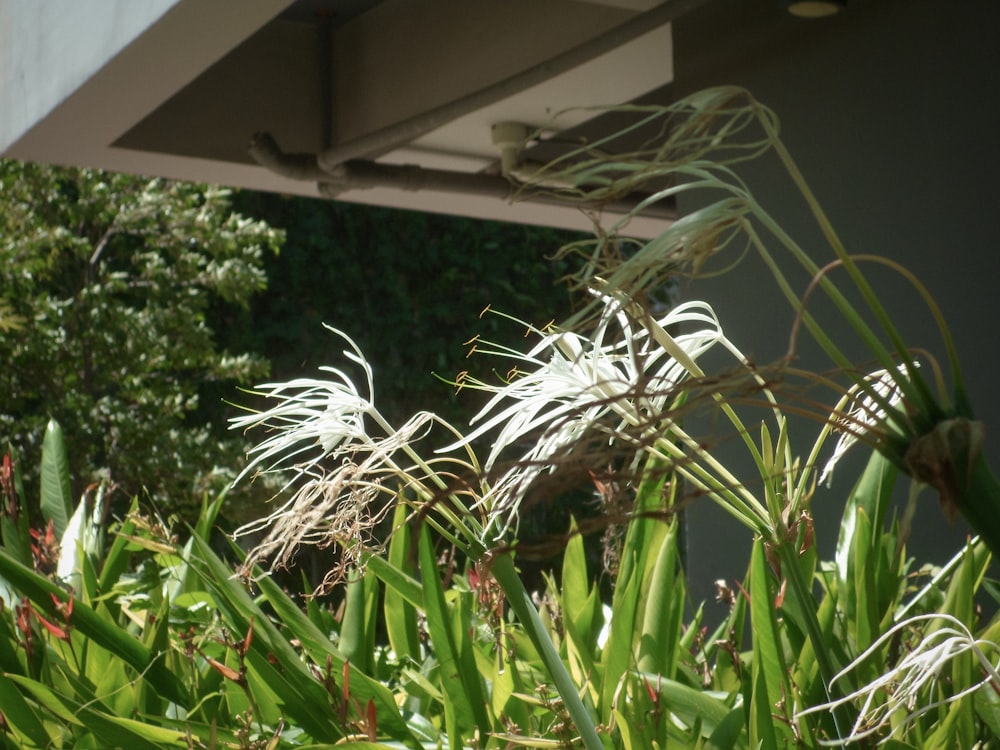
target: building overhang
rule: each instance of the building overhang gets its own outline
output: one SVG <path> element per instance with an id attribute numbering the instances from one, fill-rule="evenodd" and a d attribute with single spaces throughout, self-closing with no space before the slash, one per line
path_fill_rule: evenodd
<path id="1" fill-rule="evenodd" d="M 581 229 L 591 227 L 591 216 L 574 206 L 512 201 L 492 126 L 515 122 L 549 143 L 586 138 L 596 121 L 586 107 L 668 97 L 674 74 L 670 20 L 699 3 L 695 0 L 481 0 L 240 0 L 80 0 L 71 4 L 0 2 L 0 151 L 7 158 L 96 168 L 411 209 Z M 642 237 L 659 231 L 671 217 L 669 206 L 658 215 L 633 222 L 628 232 Z M 272 160 L 249 147 L 253 136 L 266 132 Z M 394 174 L 421 175 L 416 179 L 374 179 Z M 520 156 L 528 158 L 536 140 L 528 139 Z"/>

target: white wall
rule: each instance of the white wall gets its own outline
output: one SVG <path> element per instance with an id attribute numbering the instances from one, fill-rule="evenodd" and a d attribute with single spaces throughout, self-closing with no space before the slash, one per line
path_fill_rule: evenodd
<path id="1" fill-rule="evenodd" d="M 5 106 L 0 113 L 0 150 L 6 148 L 83 84 L 125 46 L 163 15 L 178 0 L 77 0 L 71 3 L 22 2 L 5 0 L 0 5 L 0 89 Z"/>

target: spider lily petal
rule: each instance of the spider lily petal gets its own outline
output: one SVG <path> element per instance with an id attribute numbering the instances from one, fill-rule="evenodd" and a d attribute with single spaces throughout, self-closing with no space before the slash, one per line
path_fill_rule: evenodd
<path id="1" fill-rule="evenodd" d="M 843 456 L 858 440 L 859 436 L 880 426 L 885 422 L 887 414 L 886 407 L 893 408 L 902 400 L 902 394 L 896 378 L 907 377 L 908 366 L 902 363 L 894 371 L 882 369 L 871 373 L 864 378 L 864 384 L 856 384 L 849 389 L 842 404 L 851 408 L 845 414 L 839 407 L 840 416 L 834 415 L 835 424 L 842 432 L 831 456 L 825 465 L 819 479 L 819 483 L 830 483 L 835 466 Z M 909 366 L 916 367 L 917 362 Z"/>
<path id="2" fill-rule="evenodd" d="M 504 453 L 528 437 L 533 442 L 515 466 L 494 483 L 483 502 L 506 518 L 499 525 L 504 531 L 513 521 L 519 504 L 532 481 L 543 472 L 554 470 L 554 459 L 596 427 L 608 432 L 609 438 L 635 440 L 663 429 L 679 385 L 690 376 L 700 374 L 690 369 L 695 360 L 718 343 L 736 353 L 725 337 L 710 305 L 702 302 L 686 302 L 655 322 L 662 329 L 693 323 L 698 328 L 673 338 L 684 359 L 673 357 L 625 312 L 624 305 L 612 296 L 601 296 L 606 308 L 590 339 L 573 332 L 556 332 L 543 335 L 541 341 L 524 356 L 507 351 L 494 352 L 519 361 L 507 383 L 496 386 L 473 380 L 472 386 L 495 393 L 471 423 L 480 423 L 473 432 L 442 451 L 453 450 L 499 427 L 485 469 L 493 468 Z"/>
<path id="3" fill-rule="evenodd" d="M 855 660 L 832 679 L 834 683 L 863 664 L 869 655 L 881 649 L 901 632 L 925 621 L 946 623 L 951 626 L 942 626 L 926 634 L 916 646 L 894 666 L 871 682 L 845 697 L 800 711 L 798 716 L 834 709 L 839 706 L 862 700 L 858 717 L 848 736 L 834 742 L 823 742 L 829 745 L 845 745 L 879 733 L 891 726 L 891 731 L 879 744 L 899 735 L 922 715 L 941 706 L 955 702 L 988 684 L 1000 689 L 1000 664 L 995 664 L 986 656 L 987 652 L 1000 653 L 1000 645 L 988 640 L 976 639 L 962 622 L 947 613 L 933 613 L 913 617 L 896 624 Z M 981 680 L 937 701 L 928 699 L 934 694 L 932 690 L 946 664 L 966 652 L 975 658 L 984 676 Z M 903 720 L 893 721 L 899 712 L 903 712 Z"/>
<path id="4" fill-rule="evenodd" d="M 466 444 L 498 426 L 503 427 L 495 440 L 487 467 L 491 467 L 504 450 L 541 427 L 563 424 L 559 430 L 574 434 L 579 428 L 609 414 L 617 416 L 621 426 L 647 424 L 651 418 L 662 416 L 678 385 L 691 374 L 686 365 L 671 357 L 648 336 L 644 328 L 635 328 L 615 300 L 607 297 L 607 309 L 601 325 L 591 340 L 570 331 L 548 334 L 527 354 L 518 356 L 521 363 L 535 369 L 522 371 L 519 366 L 505 385 L 493 386 L 476 380 L 474 386 L 496 394 L 471 421 L 482 423 L 463 440 L 443 450 Z M 675 340 L 692 361 L 720 342 L 730 348 L 710 307 L 703 302 L 690 302 L 676 308 L 656 323 L 664 328 L 691 322 L 702 325 L 698 331 L 678 335 Z M 610 343 L 605 343 L 612 319 L 618 322 L 618 336 Z M 548 350 L 548 358 L 540 356 Z"/>
<path id="5" fill-rule="evenodd" d="M 359 564 L 372 531 L 393 507 L 392 501 L 409 475 L 395 463 L 395 455 L 423 437 L 436 417 L 428 412 L 420 412 L 398 430 L 385 437 L 353 443 L 351 456 L 344 455 L 330 470 L 316 466 L 299 470 L 297 476 L 306 478 L 286 502 L 266 517 L 237 529 L 235 536 L 266 532 L 244 564 L 250 567 L 261 558 L 272 558 L 282 563 L 290 561 L 298 547 L 304 544 L 324 545 L 336 540 L 348 543 L 342 545 L 342 559 L 333 573 L 339 575 L 348 567 Z"/>
<path id="6" fill-rule="evenodd" d="M 334 376 L 328 380 L 301 378 L 287 382 L 260 385 L 254 393 L 279 402 L 265 411 L 251 413 L 231 420 L 231 429 L 267 428 L 273 434 L 249 451 L 250 460 L 236 481 L 252 473 L 265 473 L 279 471 L 294 464 L 302 471 L 308 471 L 326 456 L 354 450 L 355 445 L 369 443 L 364 418 L 375 413 L 372 398 L 373 389 L 371 369 L 356 345 L 346 334 L 331 328 L 336 333 L 346 340 L 352 349 L 343 354 L 362 367 L 367 379 L 368 395 L 364 396 L 344 372 L 335 368 L 319 368 Z"/>
<path id="7" fill-rule="evenodd" d="M 288 562 L 300 544 L 327 544 L 334 540 L 346 542 L 344 560 L 356 563 L 372 528 L 386 515 L 400 488 L 422 486 L 424 496 L 436 491 L 423 485 L 434 481 L 431 468 L 411 447 L 426 436 L 432 427 L 442 421 L 430 412 L 419 412 L 397 430 L 388 424 L 374 406 L 372 369 L 354 342 L 342 332 L 330 328 L 351 346 L 343 355 L 362 368 L 367 382 L 367 396 L 360 391 L 344 371 L 329 367 L 319 368 L 333 376 L 328 380 L 303 378 L 259 387 L 257 394 L 276 403 L 271 408 L 232 419 L 232 428 L 266 428 L 272 434 L 249 451 L 250 461 L 236 481 L 250 474 L 290 471 L 291 476 L 282 491 L 298 483 L 290 498 L 263 519 L 246 524 L 235 532 L 235 536 L 264 532 L 264 536 L 247 558 L 247 566 L 264 557 L 276 557 L 278 564 Z M 368 433 L 371 426 L 380 432 Z"/>

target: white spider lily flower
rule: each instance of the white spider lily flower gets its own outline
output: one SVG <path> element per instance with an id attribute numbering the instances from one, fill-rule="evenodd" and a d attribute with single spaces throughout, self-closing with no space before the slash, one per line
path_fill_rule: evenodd
<path id="1" fill-rule="evenodd" d="M 230 429 L 246 430 L 262 426 L 272 432 L 271 436 L 253 447 L 248 454 L 250 461 L 237 478 L 236 482 L 251 474 L 276 472 L 293 466 L 300 472 L 308 472 L 326 456 L 352 452 L 357 446 L 370 443 L 365 424 L 365 416 L 377 416 L 373 403 L 373 382 L 371 368 L 358 347 L 344 332 L 326 326 L 348 343 L 350 349 L 343 352 L 344 356 L 361 367 L 365 375 L 368 393 L 364 396 L 345 372 L 333 367 L 318 368 L 332 375 L 331 379 L 300 378 L 284 383 L 271 383 L 258 386 L 252 394 L 279 401 L 276 405 L 262 412 L 255 412 L 231 419 Z"/>
<path id="2" fill-rule="evenodd" d="M 742 359 L 723 334 L 718 320 L 709 304 L 696 301 L 681 304 L 653 323 L 661 330 L 694 324 L 697 329 L 679 334 L 672 339 L 686 359 L 675 358 L 624 311 L 622 304 L 611 296 L 602 296 L 606 308 L 591 338 L 567 330 L 544 334 L 540 342 L 525 354 L 504 350 L 490 352 L 518 361 L 507 382 L 498 386 L 470 379 L 463 383 L 495 394 L 471 422 L 479 425 L 471 434 L 441 451 L 453 450 L 499 427 L 484 469 L 491 470 L 505 452 L 527 437 L 532 439 L 531 447 L 521 455 L 515 467 L 502 476 L 483 498 L 483 503 L 504 517 L 499 526 L 504 532 L 513 521 L 524 494 L 538 474 L 555 469 L 553 460 L 595 427 L 607 431 L 610 439 L 638 440 L 663 430 L 672 401 L 677 397 L 677 387 L 693 373 L 689 368 L 698 357 L 719 343 Z"/>
<path id="3" fill-rule="evenodd" d="M 356 563 L 372 528 L 384 518 L 401 486 L 417 485 L 434 480 L 429 465 L 421 461 L 411 445 L 422 440 L 439 420 L 433 413 L 419 412 L 398 429 L 391 427 L 374 406 L 372 368 L 354 342 L 343 332 L 330 328 L 350 345 L 342 354 L 363 370 L 368 394 L 362 393 L 344 371 L 330 366 L 319 369 L 334 376 L 328 380 L 304 378 L 260 386 L 255 394 L 277 402 L 272 408 L 231 419 L 232 428 L 269 430 L 271 435 L 249 451 L 250 461 L 236 481 L 250 474 L 289 472 L 290 476 L 282 491 L 299 482 L 289 498 L 265 518 L 243 525 L 233 536 L 263 533 L 264 537 L 248 555 L 247 566 L 266 556 L 276 558 L 278 564 L 289 562 L 299 545 L 345 541 L 345 560 Z"/>
<path id="4" fill-rule="evenodd" d="M 864 379 L 866 386 L 862 392 L 862 384 L 855 384 L 848 391 L 834 415 L 841 414 L 834 419 L 835 428 L 841 430 L 841 435 L 836 444 L 833 453 L 824 466 L 818 482 L 829 486 L 835 466 L 843 456 L 858 440 L 859 436 L 882 425 L 886 418 L 885 405 L 893 409 L 903 398 L 896 379 L 908 376 L 908 365 L 902 363 L 894 371 L 883 369 L 870 373 Z M 909 366 L 917 367 L 919 363 L 913 363 Z M 863 394 L 859 399 L 859 390 Z"/>
<path id="5" fill-rule="evenodd" d="M 436 417 L 428 412 L 419 412 L 399 429 L 384 437 L 351 442 L 349 454 L 340 455 L 340 460 L 329 469 L 316 466 L 297 470 L 296 476 L 306 478 L 288 500 L 266 517 L 244 525 L 235 532 L 234 537 L 260 533 L 265 534 L 248 556 L 245 565 L 248 569 L 260 559 L 270 558 L 284 564 L 294 558 L 295 551 L 303 544 L 324 546 L 335 540 L 343 542 L 340 565 L 331 573 L 333 578 L 347 568 L 359 565 L 371 532 L 390 511 L 401 484 L 425 479 L 421 472 L 403 468 L 396 462 L 396 455 L 426 435 Z"/>
<path id="6" fill-rule="evenodd" d="M 870 654 L 880 650 L 902 631 L 912 628 L 922 621 L 937 621 L 951 624 L 931 631 L 897 664 L 871 682 L 850 694 L 836 700 L 808 708 L 797 713 L 797 717 L 824 711 L 831 711 L 840 706 L 862 700 L 858 716 L 848 735 L 835 741 L 824 741 L 825 745 L 845 745 L 881 732 L 891 726 L 891 732 L 881 740 L 881 744 L 901 734 L 925 713 L 959 700 L 987 685 L 1000 691 L 1000 665 L 990 661 L 986 652 L 1000 653 L 1000 645 L 988 640 L 976 639 L 963 623 L 949 614 L 932 613 L 912 617 L 898 623 L 878 639 L 863 653 L 833 678 L 832 684 L 863 664 Z M 940 674 L 952 659 L 968 653 L 975 658 L 984 676 L 981 680 L 951 695 L 936 701 L 931 699 Z"/>
<path id="7" fill-rule="evenodd" d="M 600 417 L 611 414 L 619 418 L 619 428 L 646 426 L 663 416 L 679 385 L 691 374 L 685 365 L 670 356 L 639 326 L 634 326 L 615 299 L 607 298 L 607 308 L 595 335 L 589 339 L 569 331 L 546 334 L 536 346 L 524 355 L 507 352 L 493 352 L 518 358 L 527 368 L 516 367 L 507 383 L 498 387 L 479 381 L 467 381 L 477 388 L 494 392 L 494 396 L 470 422 L 481 424 L 461 441 L 443 451 L 465 444 L 501 425 L 485 467 L 489 470 L 505 450 L 540 427 L 558 427 L 558 433 L 543 441 L 548 448 L 537 453 L 550 456 Z M 692 361 L 720 342 L 731 348 L 711 307 L 705 302 L 690 302 L 680 305 L 655 323 L 664 328 L 693 323 L 703 326 L 696 331 L 679 334 L 674 339 Z M 608 344 L 612 320 L 618 323 L 618 336 Z"/>

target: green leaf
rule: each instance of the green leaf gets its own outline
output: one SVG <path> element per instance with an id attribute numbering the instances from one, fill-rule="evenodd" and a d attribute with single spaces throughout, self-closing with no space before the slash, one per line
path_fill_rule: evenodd
<path id="1" fill-rule="evenodd" d="M 565 646 L 569 663 L 574 679 L 582 684 L 587 684 L 594 692 L 593 699 L 596 703 L 600 697 L 600 687 L 594 673 L 594 653 L 603 619 L 602 603 L 596 586 L 592 586 L 587 573 L 586 555 L 582 537 L 574 519 L 571 523 L 569 540 L 564 551 L 562 568 L 561 587 L 558 593 L 558 600 L 562 614 L 562 623 L 565 633 Z"/>
<path id="2" fill-rule="evenodd" d="M 975 692 L 973 701 L 975 710 L 980 719 L 996 737 L 1000 737 L 1000 697 L 993 685 L 986 685 Z"/>
<path id="3" fill-rule="evenodd" d="M 461 738 L 477 728 L 481 736 L 486 736 L 491 730 L 486 711 L 480 676 L 475 670 L 470 674 L 464 669 L 460 647 L 456 640 L 441 581 L 438 575 L 438 567 L 428 527 L 424 525 L 421 530 L 418 548 L 421 569 L 427 629 L 433 650 L 439 661 L 442 687 L 447 699 L 445 710 L 448 723 L 449 740 L 453 748 L 461 747 Z"/>
<path id="4" fill-rule="evenodd" d="M 48 747 L 54 740 L 49 735 L 33 707 L 29 705 L 10 679 L 0 672 L 0 703 L 5 719 L 16 737 L 29 739 L 32 744 L 38 747 Z"/>
<path id="5" fill-rule="evenodd" d="M 753 637 L 752 688 L 750 712 L 750 739 L 753 746 L 760 742 L 765 749 L 779 747 L 774 717 L 776 703 L 784 696 L 790 695 L 786 682 L 781 640 L 773 602 L 775 593 L 771 585 L 771 576 L 768 569 L 762 541 L 758 540 L 754 545 L 751 560 L 750 590 Z"/>
<path id="6" fill-rule="evenodd" d="M 138 499 L 133 499 L 127 514 L 105 555 L 98 579 L 97 590 L 103 594 L 109 593 L 128 568 L 131 556 L 128 550 L 129 542 L 127 537 L 135 533 L 135 525 L 131 518 L 138 508 Z M 103 600 L 104 607 L 110 612 L 113 618 L 117 618 L 121 608 L 113 596 Z"/>
<path id="7" fill-rule="evenodd" d="M 5 677 L 31 695 L 40 707 L 51 713 L 54 717 L 71 726 L 82 726 L 82 722 L 78 716 L 77 707 L 66 705 L 62 698 L 49 687 L 29 678 L 18 675 L 6 675 Z"/>
<path id="8" fill-rule="evenodd" d="M 967 551 L 958 569 L 953 576 L 939 612 L 952 615 L 972 629 L 976 620 L 975 605 L 976 595 L 991 559 L 991 555 L 985 543 L 981 540 L 967 546 Z M 944 719 L 937 724 L 933 733 L 928 736 L 927 747 L 944 747 L 949 744 L 971 748 L 974 731 L 974 701 L 963 700 L 951 703 Z M 980 679 L 980 668 L 970 653 L 953 655 L 947 667 L 950 678 L 950 689 L 954 691 L 964 690 Z M 936 628 L 941 626 L 940 620 L 929 627 Z"/>
<path id="9" fill-rule="evenodd" d="M 375 635 L 375 608 L 378 591 L 375 576 L 362 575 L 346 584 L 345 605 L 340 630 L 339 649 L 345 658 L 366 674 L 373 674 L 375 661 L 374 647 Z"/>
<path id="10" fill-rule="evenodd" d="M 57 574 L 66 586 L 80 594 L 88 603 L 96 599 L 98 582 L 93 560 L 100 559 L 103 543 L 102 532 L 93 519 L 102 515 L 105 488 L 103 484 L 96 494 L 92 503 L 88 493 L 80 500 L 72 514 L 60 539 L 60 553 L 57 569 Z"/>
<path id="11" fill-rule="evenodd" d="M 296 639 L 316 664 L 323 667 L 329 657 L 337 678 L 342 674 L 345 660 L 326 634 L 318 629 L 295 602 L 269 576 L 259 575 L 256 581 L 266 602 L 274 611 L 287 635 L 283 635 L 253 600 L 227 567 L 203 540 L 196 539 L 193 549 L 194 558 L 191 562 L 227 617 L 227 624 L 244 632 L 252 617 L 255 624 L 255 633 L 251 647 L 251 660 L 260 675 L 268 675 L 267 666 L 274 662 L 270 684 L 286 704 L 286 711 L 314 736 L 330 734 L 332 718 L 325 712 L 317 714 L 319 706 L 329 706 L 330 697 L 303 663 L 301 654 L 289 643 L 288 638 Z M 401 715 L 391 692 L 352 664 L 349 668 L 350 693 L 365 705 L 369 699 L 375 704 L 379 731 L 416 750 L 422 749 Z"/>
<path id="12" fill-rule="evenodd" d="M 73 508 L 68 462 L 61 426 L 54 419 L 49 421 L 45 433 L 42 449 L 41 472 L 41 497 L 40 504 L 42 515 L 46 522 L 51 521 L 57 538 L 61 538 L 65 530 Z"/>
<path id="13" fill-rule="evenodd" d="M 705 750 L 734 750 L 739 742 L 745 726 L 745 712 L 741 706 L 731 710 L 718 724 L 705 745 Z"/>
<path id="14" fill-rule="evenodd" d="M 206 542 L 210 541 L 211 533 L 218 515 L 226 498 L 226 492 L 222 491 L 214 499 L 209 500 L 207 494 L 203 500 L 202 507 L 192 533 Z"/>
<path id="15" fill-rule="evenodd" d="M 856 511 L 856 543 L 855 556 L 852 563 L 853 571 L 852 581 L 848 590 L 852 593 L 855 604 L 852 617 L 848 615 L 849 627 L 853 626 L 853 645 L 857 653 L 864 651 L 878 635 L 879 617 L 874 610 L 877 593 L 874 589 L 874 576 L 877 557 L 871 553 L 875 531 L 868 516 L 863 509 L 859 508 Z"/>
<path id="16" fill-rule="evenodd" d="M 693 726 L 697 720 L 701 720 L 704 736 L 709 737 L 730 715 L 732 710 L 719 695 L 696 689 L 672 679 L 661 677 L 654 673 L 644 673 L 640 672 L 638 676 L 657 688 L 662 700 L 662 705 L 688 725 Z"/>
<path id="17" fill-rule="evenodd" d="M 632 725 L 628 718 L 618 709 L 612 709 L 612 714 L 615 720 L 615 724 L 620 731 L 623 750 L 645 750 L 643 743 L 639 740 L 633 739 L 632 735 L 633 731 Z"/>
<path id="18" fill-rule="evenodd" d="M 509 553 L 501 553 L 491 560 L 491 570 L 495 579 L 503 590 L 509 604 L 549 674 L 587 750 L 601 750 L 604 746 L 598 733 L 592 712 L 583 702 L 580 695 L 580 688 L 574 684 L 551 639 L 540 616 L 517 571 Z"/>
<path id="19" fill-rule="evenodd" d="M 397 746 L 388 745 L 376 742 L 362 741 L 350 741 L 352 742 L 338 743 L 334 745 L 326 744 L 313 744 L 300 746 L 297 750 L 398 750 Z"/>
<path id="20" fill-rule="evenodd" d="M 307 667 L 300 655 L 254 601 L 228 568 L 200 538 L 192 536 L 192 554 L 189 565 L 198 571 L 202 583 L 212 594 L 226 627 L 233 633 L 243 636 L 248 633 L 252 622 L 254 630 L 250 648 L 245 659 L 256 680 L 266 682 L 268 689 L 274 692 L 285 706 L 286 715 L 314 738 L 321 741 L 342 739 L 343 732 L 331 712 L 318 710 L 319 706 L 329 707 L 331 696 Z"/>
<path id="21" fill-rule="evenodd" d="M 141 750 L 157 750 L 164 747 L 189 747 L 185 734 L 176 730 L 159 727 L 152 724 L 116 716 L 94 709 L 91 705 L 78 703 L 64 696 L 59 695 L 46 686 L 26 678 L 11 676 L 12 680 L 31 693 L 40 704 L 65 722 L 86 727 L 95 734 L 103 747 L 117 747 Z"/>
<path id="22" fill-rule="evenodd" d="M 190 697 L 178 677 L 164 667 L 161 656 L 153 653 L 139 642 L 133 635 L 79 600 L 75 600 L 71 624 L 77 631 L 103 648 L 120 657 L 139 672 L 164 697 L 183 706 L 190 705 Z M 34 606 L 58 622 L 62 616 L 57 610 L 54 602 L 65 603 L 70 599 L 69 594 L 55 584 L 14 560 L 4 551 L 0 549 L 0 574 L 10 582 L 13 587 L 31 599 Z"/>
<path id="23" fill-rule="evenodd" d="M 421 657 L 421 651 L 417 613 L 417 606 L 422 606 L 422 594 L 415 580 L 403 585 L 409 586 L 412 595 L 421 597 L 419 603 L 410 602 L 400 589 L 399 577 L 393 577 L 395 584 L 390 583 L 386 576 L 380 575 L 376 569 L 369 566 L 373 573 L 385 583 L 383 612 L 390 646 L 400 659 L 411 659 L 418 663 Z M 401 503 L 396 506 L 393 522 L 394 531 L 390 541 L 386 560 L 389 570 L 400 573 L 406 567 L 412 553 L 412 536 L 410 526 L 406 523 L 407 507 Z"/>
<path id="24" fill-rule="evenodd" d="M 28 511 L 26 505 L 21 471 L 17 455 L 13 448 L 8 450 L 9 464 L 5 464 L 4 470 L 9 466 L 13 479 L 11 488 L 16 497 L 0 496 L 0 503 L 4 504 L 5 511 L 0 512 L 0 540 L 10 555 L 23 564 L 28 566 L 32 565 L 31 543 Z"/>
<path id="25" fill-rule="evenodd" d="M 373 556 L 366 560 L 365 564 L 367 569 L 376 575 L 389 588 L 400 594 L 405 601 L 415 607 L 423 609 L 423 593 L 420 582 L 405 573 L 381 557 Z"/>
<path id="26" fill-rule="evenodd" d="M 673 679 L 675 670 L 677 649 L 680 640 L 685 593 L 683 582 L 675 575 L 678 556 L 677 543 L 677 524 L 674 520 L 669 526 L 668 532 L 656 553 L 650 576 L 638 652 L 638 667 L 640 671 L 654 673 Z"/>
<path id="27" fill-rule="evenodd" d="M 879 589 L 879 582 L 886 580 L 886 576 L 878 569 L 883 558 L 882 546 L 885 520 L 898 470 L 881 454 L 874 451 L 864 471 L 852 491 L 844 512 L 835 557 L 840 605 L 844 610 L 846 623 L 854 629 L 849 635 L 858 653 L 869 645 L 876 636 L 883 610 L 895 598 L 897 591 L 888 591 L 892 584 L 888 583 L 885 590 Z"/>
<path id="28" fill-rule="evenodd" d="M 582 538 L 574 518 L 570 526 L 569 538 L 564 551 L 561 578 L 561 591 L 564 602 L 564 609 L 574 621 L 586 611 L 586 603 L 590 594 L 591 586 L 587 573 L 586 555 Z"/>
<path id="29" fill-rule="evenodd" d="M 648 593 L 647 569 L 657 550 L 661 549 L 669 528 L 658 517 L 664 508 L 663 491 L 668 478 L 664 462 L 654 457 L 647 462 L 635 502 L 634 520 L 629 523 L 622 549 L 619 574 L 611 606 L 612 610 L 609 640 L 605 647 L 603 657 L 605 671 L 601 693 L 601 714 L 606 713 L 614 703 L 619 682 L 633 663 L 634 641 L 639 631 L 636 625 L 642 614 L 644 603 L 643 597 Z"/>

